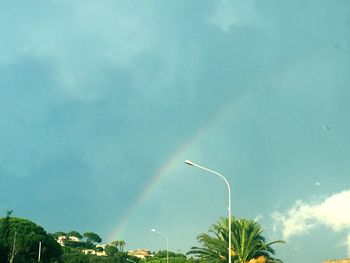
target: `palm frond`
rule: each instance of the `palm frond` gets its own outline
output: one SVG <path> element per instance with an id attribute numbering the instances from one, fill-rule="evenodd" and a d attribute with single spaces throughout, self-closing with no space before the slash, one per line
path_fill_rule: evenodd
<path id="1" fill-rule="evenodd" d="M 282 263 L 282 261 L 273 257 L 275 251 L 271 246 L 278 243 L 286 243 L 281 240 L 266 243 L 266 238 L 262 235 L 263 229 L 256 221 L 252 220 L 232 218 L 231 224 L 232 246 L 232 262 L 236 263 L 247 262 L 252 259 L 255 259 L 262 256 L 266 258 L 266 262 L 273 263 Z M 197 240 L 201 243 L 202 247 L 192 247 L 190 251 L 186 254 L 191 254 L 203 260 L 208 260 L 222 262 L 228 262 L 228 218 L 220 218 L 217 223 L 212 225 L 209 230 L 209 234 L 203 233 L 197 236 Z"/>

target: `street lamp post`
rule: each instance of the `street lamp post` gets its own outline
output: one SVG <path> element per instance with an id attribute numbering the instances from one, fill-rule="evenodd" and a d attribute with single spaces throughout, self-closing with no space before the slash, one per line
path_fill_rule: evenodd
<path id="1" fill-rule="evenodd" d="M 40 240 L 39 244 L 38 255 L 38 262 L 41 262 L 41 250 L 42 244 Z"/>
<path id="2" fill-rule="evenodd" d="M 165 236 L 167 249 L 166 252 L 166 256 L 167 254 L 166 259 L 167 263 L 169 263 L 169 254 L 168 256 L 169 248 L 169 243 L 168 236 L 164 233 L 158 231 L 154 229 L 151 229 L 150 231 L 163 236 L 164 238 Z"/>
<path id="3" fill-rule="evenodd" d="M 228 263 L 231 263 L 231 189 L 229 183 L 225 177 L 221 174 L 217 172 L 207 168 L 200 165 L 196 164 L 189 160 L 185 160 L 185 163 L 191 166 L 193 166 L 206 171 L 210 173 L 214 174 L 218 176 L 224 180 L 227 186 L 228 192 L 228 224 L 229 238 L 228 257 Z"/>

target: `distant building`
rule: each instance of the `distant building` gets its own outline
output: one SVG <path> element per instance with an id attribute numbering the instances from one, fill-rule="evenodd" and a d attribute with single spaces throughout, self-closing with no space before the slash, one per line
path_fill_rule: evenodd
<path id="1" fill-rule="evenodd" d="M 93 249 L 85 249 L 81 251 L 83 252 L 82 253 L 86 255 L 91 255 L 102 256 L 106 256 L 108 255 L 104 252 L 106 251 L 97 251 Z"/>
<path id="2" fill-rule="evenodd" d="M 348 259 L 338 259 L 326 260 L 321 263 L 350 263 L 350 258 Z"/>
<path id="3" fill-rule="evenodd" d="M 106 255 L 105 250 L 106 244 L 99 244 L 97 245 L 96 246 L 96 250 L 94 249 L 85 249 L 81 251 L 83 253 L 87 255 L 89 254 L 99 256 L 107 256 L 107 253 Z M 58 236 L 56 240 L 61 246 L 65 246 L 64 242 L 67 241 L 75 242 L 79 242 L 82 241 L 78 238 L 73 236 Z"/>
<path id="4" fill-rule="evenodd" d="M 67 241 L 80 242 L 80 239 L 76 237 L 72 236 L 58 236 L 56 241 L 62 246 L 64 246 L 64 242 Z"/>
<path id="5" fill-rule="evenodd" d="M 141 259 L 146 259 L 146 258 L 151 256 L 151 255 L 150 251 L 143 249 L 139 249 L 135 250 L 132 250 L 128 251 L 128 255 L 140 258 Z"/>
<path id="6" fill-rule="evenodd" d="M 105 251 L 96 251 L 95 255 L 98 256 L 107 256 L 107 255 Z"/>
<path id="7" fill-rule="evenodd" d="M 100 256 L 107 256 L 106 251 L 105 253 L 106 244 L 98 244 L 97 243 L 96 248 L 97 249 L 95 255 Z M 100 247 L 100 252 L 99 250 Z"/>
<path id="8" fill-rule="evenodd" d="M 102 250 L 105 250 L 106 246 L 106 244 L 98 244 L 97 243 L 96 248 L 102 248 Z"/>
<path id="9" fill-rule="evenodd" d="M 69 236 L 68 239 L 70 241 L 76 242 L 80 242 L 80 239 L 76 237 L 72 236 Z"/>

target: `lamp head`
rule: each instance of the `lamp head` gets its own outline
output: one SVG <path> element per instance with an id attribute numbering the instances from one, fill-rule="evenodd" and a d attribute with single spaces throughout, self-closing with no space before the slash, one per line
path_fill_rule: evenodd
<path id="1" fill-rule="evenodd" d="M 156 230 L 152 228 L 152 229 L 149 230 L 152 232 L 156 232 Z"/>
<path id="2" fill-rule="evenodd" d="M 195 164 L 193 162 L 189 160 L 185 160 L 185 163 L 192 166 Z"/>

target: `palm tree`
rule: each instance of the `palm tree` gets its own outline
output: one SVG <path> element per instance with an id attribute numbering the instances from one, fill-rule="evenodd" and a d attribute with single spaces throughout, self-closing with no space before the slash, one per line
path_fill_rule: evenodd
<path id="1" fill-rule="evenodd" d="M 117 248 L 118 248 L 119 244 L 119 242 L 117 239 L 116 241 L 112 241 L 110 244 L 112 245 L 110 246 L 113 246 Z"/>
<path id="2" fill-rule="evenodd" d="M 266 239 L 262 235 L 263 229 L 256 221 L 244 219 L 233 219 L 231 224 L 232 240 L 232 249 L 231 254 L 233 263 L 261 263 L 265 263 L 282 262 L 282 261 L 273 257 L 275 253 L 274 249 L 270 246 L 277 243 L 284 243 L 284 241 L 279 240 L 274 242 L 266 243 Z M 197 238 L 202 245 L 202 247 L 192 247 L 188 254 L 193 254 L 204 260 L 207 260 L 219 262 L 227 262 L 228 260 L 227 256 L 228 238 L 228 218 L 220 218 L 217 224 L 212 225 L 208 232 L 213 235 L 205 234 L 200 234 Z"/>
<path id="3" fill-rule="evenodd" d="M 197 256 L 203 260 L 205 261 L 216 262 L 227 262 L 227 253 L 228 243 L 225 241 L 216 237 L 213 237 L 205 233 L 201 233 L 197 238 L 197 239 L 202 245 L 202 247 L 192 247 L 190 251 L 186 254 L 192 254 Z"/>
<path id="4" fill-rule="evenodd" d="M 120 251 L 123 252 L 124 247 L 126 244 L 124 240 L 121 240 L 119 241 Z"/>

